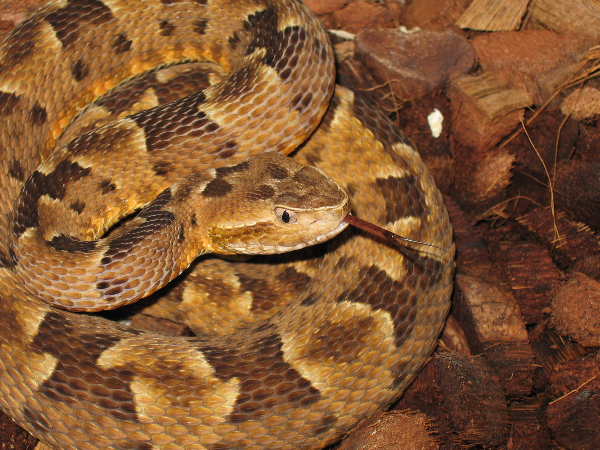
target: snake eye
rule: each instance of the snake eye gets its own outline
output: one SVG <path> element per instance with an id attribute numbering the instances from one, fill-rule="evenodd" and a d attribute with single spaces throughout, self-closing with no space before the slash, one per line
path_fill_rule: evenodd
<path id="1" fill-rule="evenodd" d="M 280 221 L 286 224 L 292 224 L 296 222 L 297 220 L 297 213 L 283 208 L 276 208 L 275 212 L 277 216 Z"/>

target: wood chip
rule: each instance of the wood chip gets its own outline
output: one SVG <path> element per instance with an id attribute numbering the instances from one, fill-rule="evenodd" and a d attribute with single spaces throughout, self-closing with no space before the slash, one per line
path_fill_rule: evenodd
<path id="1" fill-rule="evenodd" d="M 585 33 L 596 36 L 600 35 L 600 2 L 596 0 L 533 0 L 531 4 L 531 19 L 536 22 L 554 31 L 561 33 Z"/>
<path id="2" fill-rule="evenodd" d="M 600 115 L 600 90 L 589 86 L 584 86 L 582 90 L 577 89 L 567 96 L 562 102 L 560 106 L 560 109 L 563 114 L 572 116 L 576 120 L 580 120 L 591 119 Z"/>
<path id="3" fill-rule="evenodd" d="M 385 413 L 380 413 L 368 419 L 353 432 L 350 437 L 341 443 L 339 450 L 410 450 L 414 449 L 433 450 L 440 448 L 432 436 L 431 421 L 426 415 L 415 413 L 404 413 L 397 411 L 392 411 Z"/>
<path id="4" fill-rule="evenodd" d="M 448 412 L 450 419 L 454 424 L 464 448 L 480 445 L 484 447 L 506 447 L 509 430 L 509 416 L 503 390 L 499 378 L 491 367 L 482 358 L 470 357 L 454 353 L 444 353 L 435 357 L 434 362 L 439 375 L 438 383 L 440 388 L 445 394 L 442 400 L 443 407 Z"/>
<path id="5" fill-rule="evenodd" d="M 519 29 L 524 15 L 525 15 L 530 0 L 474 0 L 469 7 L 456 22 L 457 27 L 483 31 L 509 31 Z"/>
<path id="6" fill-rule="evenodd" d="M 451 81 L 448 91 L 448 96 L 451 101 L 452 114 L 451 122 L 457 138 L 462 144 L 474 149 L 480 153 L 485 152 L 499 142 L 523 120 L 524 114 L 524 109 L 533 103 L 533 98 L 529 93 L 509 88 L 495 73 L 487 72 L 480 75 L 468 75 L 456 77 Z"/>
<path id="7" fill-rule="evenodd" d="M 595 356 L 591 355 L 566 363 L 556 372 L 551 377 L 550 392 L 556 397 L 549 404 L 546 412 L 547 422 L 557 446 L 574 450 L 583 450 L 599 448 L 600 444 L 600 435 L 598 431 L 597 418 L 600 412 L 600 399 L 597 393 L 600 387 L 600 360 L 597 354 Z"/>
<path id="8" fill-rule="evenodd" d="M 552 303 L 552 314 L 553 324 L 558 332 L 562 335 L 567 335 L 585 347 L 600 347 L 600 282 L 580 273 L 573 273 L 570 279 L 558 292 Z"/>

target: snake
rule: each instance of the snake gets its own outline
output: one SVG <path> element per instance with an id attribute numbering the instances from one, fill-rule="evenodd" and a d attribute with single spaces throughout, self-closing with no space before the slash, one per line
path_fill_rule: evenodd
<path id="1" fill-rule="evenodd" d="M 452 230 L 440 191 L 416 150 L 384 113 L 336 83 L 333 51 L 326 32 L 311 12 L 298 0 L 60 0 L 49 3 L 10 32 L 0 46 L 0 408 L 39 440 L 56 449 L 317 449 L 338 441 L 366 418 L 396 401 L 433 353 L 449 308 L 454 266 Z M 139 330 L 90 312 L 131 303 L 173 280 L 192 263 L 185 280 L 202 280 L 207 298 L 223 303 L 222 310 L 254 317 L 214 334 L 205 326 L 192 337 L 172 336 Z M 136 90 L 146 79 L 176 79 L 195 63 L 218 67 L 207 86 L 174 99 L 179 88 Z M 279 267 L 268 261 L 192 260 L 206 251 L 272 253 L 320 243 L 308 256 L 292 256 Z M 356 215 L 423 245 L 407 244 L 403 250 L 339 222 L 350 209 Z M 174 288 L 181 304 L 189 301 L 191 287 Z M 244 299 L 232 301 L 227 294 L 235 288 Z M 126 97 L 118 93 L 123 85 L 135 86 Z"/>

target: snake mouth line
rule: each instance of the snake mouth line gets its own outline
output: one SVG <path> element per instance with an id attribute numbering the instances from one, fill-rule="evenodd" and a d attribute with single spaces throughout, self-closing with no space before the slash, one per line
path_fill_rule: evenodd
<path id="1" fill-rule="evenodd" d="M 336 236 L 340 233 L 345 229 L 346 229 L 349 224 L 346 222 L 342 221 L 335 229 L 308 242 L 308 246 L 324 242 Z"/>
<path id="2" fill-rule="evenodd" d="M 271 245 L 267 245 L 259 243 L 249 244 L 245 246 L 239 246 L 237 250 L 242 251 L 246 254 L 274 254 L 290 252 L 314 245 L 322 243 L 340 234 L 349 224 L 342 221 L 336 228 L 327 233 L 320 235 L 315 238 L 294 246 L 276 245 L 278 244 Z"/>

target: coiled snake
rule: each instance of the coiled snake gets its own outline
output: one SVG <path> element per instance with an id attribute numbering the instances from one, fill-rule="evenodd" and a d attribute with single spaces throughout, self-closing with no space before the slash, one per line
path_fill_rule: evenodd
<path id="1" fill-rule="evenodd" d="M 449 306 L 453 264 L 451 229 L 440 193 L 414 149 L 384 115 L 334 84 L 332 53 L 326 34 L 298 0 L 59 0 L 25 21 L 6 38 L 0 48 L 0 233 L 0 407 L 35 436 L 58 449 L 139 449 L 320 448 L 338 439 L 359 421 L 395 400 L 431 355 Z M 199 181 L 198 195 L 218 199 L 235 190 L 236 173 L 248 170 L 255 156 L 270 151 L 288 155 L 301 144 L 293 159 L 324 171 L 348 191 L 353 213 L 409 238 L 427 242 L 447 250 L 417 246 L 402 252 L 360 232 L 346 230 L 317 257 L 302 259 L 278 272 L 268 264 L 215 262 L 246 299 L 259 284 L 255 272 L 276 273 L 282 287 L 270 294 L 254 292 L 254 299 L 235 308 L 256 317 L 220 336 L 177 338 L 142 332 L 98 317 L 64 311 L 39 300 L 67 309 L 86 310 L 126 303 L 165 283 L 164 266 L 175 265 L 178 273 L 189 265 L 195 218 L 174 213 L 171 204 L 189 196 L 191 189 L 180 179 Z M 103 127 L 89 129 L 85 117 L 102 120 L 119 114 L 118 103 L 105 100 L 115 86 L 158 68 L 168 67 L 150 76 L 168 78 L 169 66 L 196 61 L 217 63 L 226 75 L 216 76 L 211 87 L 171 103 L 142 111 L 161 95 L 152 90 L 126 100 L 128 115 Z M 296 174 L 278 166 L 277 158 L 254 173 L 249 194 L 234 194 L 258 201 L 273 199 L 275 182 Z M 170 246 L 160 233 L 171 226 L 170 237 L 184 247 L 176 262 L 165 263 L 157 254 Z M 119 219 L 149 204 L 132 223 L 110 233 L 106 246 L 96 239 Z M 248 212 L 235 202 L 218 206 L 235 217 Z M 76 139 L 66 127 L 76 118 L 87 133 Z M 207 282 L 208 296 L 228 290 L 217 279 Z M 280 206 L 278 218 L 290 222 L 289 212 Z M 232 227 L 227 238 L 245 238 Z M 205 269 L 199 263 L 189 278 Z M 163 280 L 148 282 L 159 271 Z M 310 189 L 312 174 L 301 186 Z"/>

